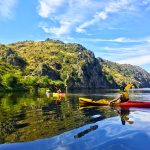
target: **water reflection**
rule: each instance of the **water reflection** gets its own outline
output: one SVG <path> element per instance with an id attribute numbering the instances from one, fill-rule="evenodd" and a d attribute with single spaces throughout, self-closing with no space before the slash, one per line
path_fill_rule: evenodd
<path id="1" fill-rule="evenodd" d="M 83 112 L 78 109 L 78 104 L 77 97 L 73 96 L 74 97 L 59 97 L 55 98 L 51 97 L 47 98 L 42 95 L 16 95 L 11 94 L 7 95 L 1 96 L 0 103 L 0 143 L 11 142 L 17 142 L 30 141 L 43 138 L 50 137 L 60 134 L 64 132 L 72 129 L 77 128 L 89 122 L 87 117 L 84 116 Z"/>
<path id="2" fill-rule="evenodd" d="M 131 124 L 135 123 L 131 120 L 129 118 L 130 111 L 129 108 L 117 107 L 114 108 L 112 107 L 113 110 L 117 112 L 120 117 L 122 124 L 123 125 L 127 124 L 126 123 L 126 122 L 130 124 Z"/>
<path id="3" fill-rule="evenodd" d="M 96 130 L 97 128 L 98 130 L 98 125 L 95 125 L 91 126 L 87 129 L 83 131 L 82 131 L 73 137 L 76 139 L 76 138 L 80 138 L 85 135 L 92 131 Z"/>
<path id="4" fill-rule="evenodd" d="M 83 111 L 84 115 L 89 117 L 89 122 L 87 123 L 96 123 L 96 122 L 104 120 L 104 119 L 116 116 L 120 116 L 121 121 L 122 125 L 125 125 L 126 121 L 128 124 L 132 124 L 135 123 L 131 120 L 129 118 L 130 111 L 129 108 L 114 107 L 104 106 L 92 107 L 89 106 L 85 107 L 81 107 L 79 108 Z M 77 138 L 80 138 L 84 136 L 92 131 L 96 130 L 97 128 L 98 130 L 98 125 L 94 125 L 92 126 L 91 126 L 84 130 L 79 132 L 79 133 L 74 136 L 75 140 Z"/>
<path id="5" fill-rule="evenodd" d="M 83 114 L 90 119 L 88 119 L 88 123 L 96 123 L 97 121 L 101 121 L 107 118 L 113 117 L 118 115 L 114 112 L 115 111 L 108 106 L 92 107 L 94 106 L 88 106 L 86 107 L 80 107 L 80 110 L 82 110 Z"/>
<path id="6" fill-rule="evenodd" d="M 75 140 L 83 139 L 90 136 L 90 133 L 96 134 L 97 132 L 101 133 L 101 128 L 106 128 L 108 127 L 107 123 L 102 127 L 103 123 L 108 120 L 112 120 L 109 126 L 109 128 L 111 135 L 115 128 L 115 124 L 113 127 L 113 118 L 119 118 L 115 123 L 121 126 L 125 129 L 129 126 L 133 126 L 134 127 L 138 125 L 139 117 L 137 120 L 132 118 L 131 115 L 134 111 L 132 110 L 116 108 L 104 107 L 79 107 L 79 103 L 78 100 L 81 94 L 69 94 L 64 97 L 46 97 L 45 92 L 43 95 L 25 94 L 14 94 L 0 95 L 0 143 L 6 143 L 21 142 L 30 141 L 47 138 L 51 138 L 62 134 L 68 131 L 75 131 L 69 136 Z M 110 95 L 104 92 L 99 95 Z M 96 94 L 95 98 L 100 99 L 99 98 Z M 93 97 L 94 93 L 90 96 Z M 143 115 L 143 120 L 145 117 Z M 133 123 L 132 119 L 134 121 L 134 125 Z M 111 97 L 113 93 L 111 93 Z"/>

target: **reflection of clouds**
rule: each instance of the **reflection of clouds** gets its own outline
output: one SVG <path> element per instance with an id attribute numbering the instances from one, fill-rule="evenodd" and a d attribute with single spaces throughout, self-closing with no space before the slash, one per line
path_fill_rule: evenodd
<path id="1" fill-rule="evenodd" d="M 96 115 L 91 116 L 91 118 L 97 118 L 101 116 L 100 114 Z"/>
<path id="2" fill-rule="evenodd" d="M 150 122 L 150 110 L 149 112 L 141 111 L 135 111 L 137 112 L 133 112 L 131 115 L 131 117 L 138 120 L 137 123 L 140 121 L 145 122 Z"/>
<path id="3" fill-rule="evenodd" d="M 150 110 L 148 109 L 140 109 L 136 108 L 136 109 L 132 108 L 130 112 L 129 119 L 135 120 L 133 125 L 128 125 L 122 126 L 119 116 L 111 118 L 96 122 L 96 124 L 95 123 L 86 125 L 81 127 L 64 133 L 54 137 L 53 138 L 37 140 L 36 141 L 13 144 L 6 144 L 0 145 L 0 150 L 23 150 L 30 149 L 35 150 L 39 149 L 46 150 L 83 150 L 87 149 L 104 150 L 137 150 L 144 150 L 148 149 L 149 145 L 150 137 Z M 86 135 L 79 139 L 74 139 L 74 135 L 84 130 L 88 129 L 91 125 L 99 125 L 97 130 Z"/>
<path id="4" fill-rule="evenodd" d="M 114 149 L 119 150 L 140 150 L 144 149 L 144 150 L 148 149 L 149 145 L 149 135 L 146 133 L 141 132 L 137 131 L 135 132 L 130 134 L 126 132 L 127 133 L 120 137 L 115 137 L 103 143 L 102 143 L 95 145 L 94 145 L 93 149 L 108 150 L 116 150 Z"/>
<path id="5" fill-rule="evenodd" d="M 69 150 L 67 148 L 62 146 L 63 147 L 59 146 L 54 150 Z"/>

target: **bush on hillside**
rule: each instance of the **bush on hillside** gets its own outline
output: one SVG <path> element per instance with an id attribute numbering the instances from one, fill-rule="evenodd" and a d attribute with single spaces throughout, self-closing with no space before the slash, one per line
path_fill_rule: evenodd
<path id="1" fill-rule="evenodd" d="M 13 89 L 18 87 L 19 85 L 19 79 L 16 75 L 10 74 L 5 74 L 2 78 L 2 85 L 8 89 Z"/>

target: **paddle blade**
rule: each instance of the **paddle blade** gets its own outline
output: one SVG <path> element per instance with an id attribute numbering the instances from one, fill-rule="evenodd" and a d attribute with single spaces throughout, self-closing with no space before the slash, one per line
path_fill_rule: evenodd
<path id="1" fill-rule="evenodd" d="M 132 88 L 132 84 L 130 83 L 126 85 L 128 86 L 125 87 L 125 90 L 128 90 Z"/>

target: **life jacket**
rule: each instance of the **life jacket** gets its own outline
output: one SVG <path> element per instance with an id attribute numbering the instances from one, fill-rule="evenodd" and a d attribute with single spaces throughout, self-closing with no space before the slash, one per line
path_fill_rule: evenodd
<path id="1" fill-rule="evenodd" d="M 119 93 L 122 94 L 121 101 L 121 102 L 125 102 L 129 100 L 129 93 L 127 92 L 123 92 Z"/>

